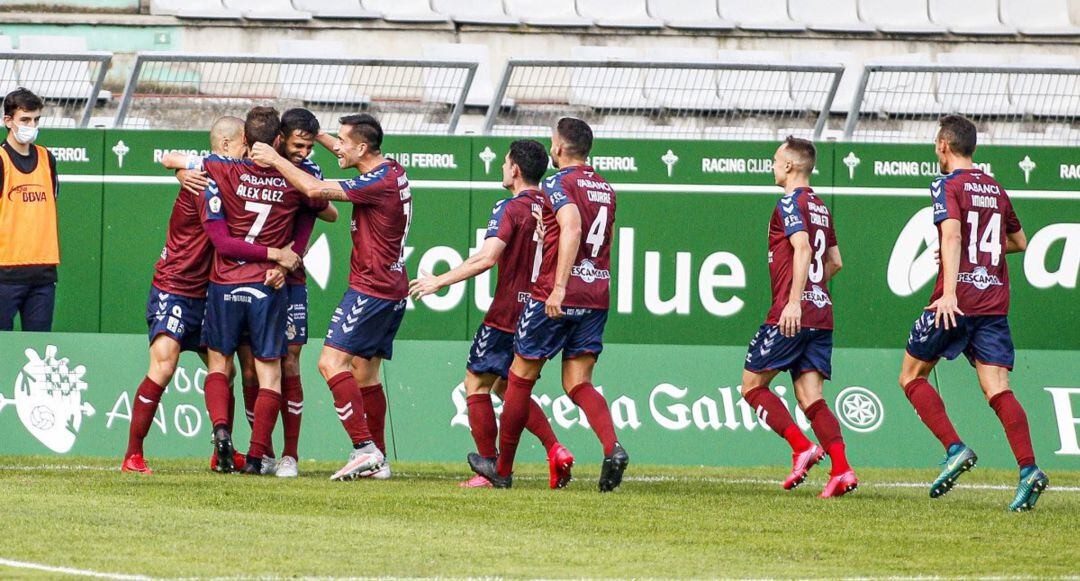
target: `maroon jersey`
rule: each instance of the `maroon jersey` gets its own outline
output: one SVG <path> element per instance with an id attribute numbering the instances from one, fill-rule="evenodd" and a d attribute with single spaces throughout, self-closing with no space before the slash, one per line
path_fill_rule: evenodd
<path id="1" fill-rule="evenodd" d="M 546 230 L 543 248 L 543 260 L 539 276 L 533 288 L 532 298 L 541 302 L 546 301 L 554 287 L 558 253 L 559 229 L 555 215 L 563 206 L 574 205 L 580 213 L 582 231 L 581 240 L 567 286 L 564 306 L 597 309 L 608 309 L 610 305 L 610 259 L 613 226 L 615 221 L 616 193 L 609 183 L 590 166 L 575 166 L 563 169 L 543 182 L 543 189 L 548 199 L 543 211 Z"/>
<path id="2" fill-rule="evenodd" d="M 778 323 L 783 310 L 788 302 L 793 279 L 793 247 L 788 238 L 799 232 L 806 232 L 811 246 L 811 257 L 807 279 L 802 295 L 802 327 L 818 329 L 833 329 L 833 313 L 831 297 L 825 279 L 824 259 L 827 249 L 837 245 L 832 217 L 824 202 L 809 187 L 798 188 L 778 201 L 771 218 L 769 229 L 769 260 L 772 296 L 772 303 L 765 324 L 774 325 Z"/>
<path id="3" fill-rule="evenodd" d="M 1004 188 L 991 177 L 977 169 L 960 169 L 935 180 L 931 187 L 934 221 L 937 226 L 940 240 L 942 222 L 948 219 L 960 220 L 962 240 L 956 291 L 959 309 L 967 315 L 1008 315 L 1010 296 L 1006 251 L 1007 235 L 1021 230 L 1021 225 Z M 943 295 L 943 265 L 939 265 L 939 271 L 934 291 L 930 300 L 931 304 Z"/>
<path id="4" fill-rule="evenodd" d="M 205 193 L 206 221 L 225 220 L 230 236 L 243 239 L 250 243 L 275 248 L 291 246 L 296 212 L 307 207 L 317 212 L 327 207 L 327 201 L 311 201 L 287 182 L 275 169 L 259 167 L 249 160 L 237 160 L 210 154 L 203 162 L 203 169 L 207 172 L 210 183 Z M 247 262 L 230 259 L 214 253 L 211 281 L 222 284 L 260 283 L 264 281 L 266 271 L 274 266 L 273 262 Z"/>
<path id="5" fill-rule="evenodd" d="M 498 262 L 498 278 L 493 301 L 486 314 L 484 324 L 508 333 L 513 333 L 531 288 L 539 273 L 542 255 L 533 211 L 541 212 L 544 205 L 544 195 L 536 190 L 526 190 L 514 197 L 496 202 L 484 238 L 496 237 L 507 244 Z"/>
<path id="6" fill-rule="evenodd" d="M 307 282 L 307 275 L 305 267 L 301 266 L 300 268 L 290 272 L 286 275 L 286 283 L 290 285 L 305 285 Z M 321 181 L 324 176 L 319 165 L 307 158 L 305 158 L 300 167 Z"/>
<path id="7" fill-rule="evenodd" d="M 210 272 L 213 247 L 202 226 L 204 214 L 203 196 L 193 194 L 181 188 L 177 195 L 169 220 L 166 241 L 159 260 L 155 265 L 153 285 L 164 292 L 196 298 L 205 298 Z"/>
<path id="8" fill-rule="evenodd" d="M 413 211 L 411 191 L 404 168 L 396 161 L 390 159 L 370 172 L 339 183 L 353 205 L 351 225 L 353 246 L 349 284 L 353 290 L 381 299 L 402 300 L 408 295 L 408 279 L 405 267 L 405 247 Z"/>

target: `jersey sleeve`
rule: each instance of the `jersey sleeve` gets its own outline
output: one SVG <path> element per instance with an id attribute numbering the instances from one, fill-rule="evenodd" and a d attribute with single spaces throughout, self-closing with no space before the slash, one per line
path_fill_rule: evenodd
<path id="1" fill-rule="evenodd" d="M 785 197 L 780 199 L 777 203 L 777 207 L 784 230 L 784 236 L 789 237 L 796 233 L 806 231 L 806 225 L 797 199 Z"/>
<path id="2" fill-rule="evenodd" d="M 196 154 L 190 154 L 187 158 L 186 165 L 186 169 L 191 170 L 199 171 L 203 171 L 203 167 L 205 159 L 205 156 L 201 156 Z"/>
<path id="3" fill-rule="evenodd" d="M 549 199 L 552 205 L 553 211 L 556 213 L 565 206 L 574 204 L 565 190 L 565 185 L 563 181 L 564 174 L 559 173 L 543 181 L 542 188 L 543 192 Z"/>
<path id="4" fill-rule="evenodd" d="M 835 232 L 835 228 L 830 227 L 826 229 L 826 247 L 829 248 L 838 246 L 838 244 Z"/>
<path id="5" fill-rule="evenodd" d="M 305 209 L 305 211 L 314 214 L 318 214 L 327 209 L 330 205 L 329 200 L 323 199 L 313 199 L 307 196 L 302 196 L 303 199 L 302 203 Z"/>
<path id="6" fill-rule="evenodd" d="M 950 187 L 950 181 L 946 178 L 942 177 L 935 180 L 931 185 L 931 194 L 933 202 L 933 209 L 934 225 L 939 224 L 947 219 L 960 219 L 960 208 L 955 189 Z"/>
<path id="7" fill-rule="evenodd" d="M 1007 206 L 1006 212 L 1004 216 L 1005 222 L 1005 230 L 1007 234 L 1012 234 L 1022 230 L 1022 226 L 1017 214 L 1015 212 L 1014 208 L 1010 202 Z"/>
<path id="8" fill-rule="evenodd" d="M 339 182 L 342 189 L 353 204 L 360 205 L 375 205 L 381 203 L 386 193 L 383 181 L 388 172 L 388 167 L 384 165 L 375 170 L 351 179 Z"/>
<path id="9" fill-rule="evenodd" d="M 317 179 L 322 180 L 324 179 L 323 173 L 319 165 L 309 159 L 305 159 L 299 167 Z"/>
<path id="10" fill-rule="evenodd" d="M 225 212 L 219 188 L 216 181 L 212 178 L 208 178 L 208 184 L 203 193 L 204 201 L 204 210 L 203 217 L 204 221 L 216 221 L 225 220 Z"/>
<path id="11" fill-rule="evenodd" d="M 488 223 L 484 239 L 496 237 L 505 242 L 509 242 L 512 227 L 511 220 L 507 211 L 509 204 L 509 200 L 505 199 L 497 202 L 493 207 L 491 216 Z"/>

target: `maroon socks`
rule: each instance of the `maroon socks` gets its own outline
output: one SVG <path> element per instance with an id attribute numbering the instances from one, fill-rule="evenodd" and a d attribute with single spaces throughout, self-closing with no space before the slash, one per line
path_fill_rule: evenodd
<path id="1" fill-rule="evenodd" d="M 921 420 L 931 431 L 946 450 L 953 444 L 962 442 L 957 433 L 946 412 L 944 403 L 939 394 L 925 378 L 917 378 L 907 384 L 904 388 L 905 394 L 912 404 Z"/>
<path id="2" fill-rule="evenodd" d="M 256 458 L 262 458 L 269 454 L 272 434 L 282 405 L 282 395 L 269 389 L 259 389 L 254 408 L 254 414 L 255 418 L 252 429 L 251 444 L 247 455 Z"/>
<path id="3" fill-rule="evenodd" d="M 743 398 L 767 424 L 771 429 L 786 440 L 794 452 L 803 452 L 812 445 L 799 428 L 781 399 L 777 396 L 766 386 L 759 386 L 746 392 Z"/>
<path id="4" fill-rule="evenodd" d="M 372 439 L 365 416 L 364 399 L 351 372 L 345 371 L 334 376 L 327 381 L 333 397 L 335 410 L 354 446 L 366 440 Z"/>
<path id="5" fill-rule="evenodd" d="M 505 393 L 502 417 L 502 425 L 499 435 L 500 451 L 497 464 L 497 470 L 500 476 L 506 477 L 511 475 L 514 459 L 521 434 L 529 418 L 531 400 L 531 393 L 536 381 L 518 377 L 511 371 L 509 375 L 507 389 Z"/>
<path id="6" fill-rule="evenodd" d="M 823 399 L 815 402 L 805 409 L 805 414 L 811 423 L 812 428 L 820 444 L 830 456 L 832 467 L 831 474 L 835 476 L 851 469 L 846 459 L 845 446 L 838 421 L 834 415 L 829 409 L 826 403 Z"/>
<path id="7" fill-rule="evenodd" d="M 145 377 L 138 388 L 132 403 L 132 415 L 129 433 L 129 440 L 126 455 L 143 454 L 143 442 L 152 424 L 161 397 L 165 388 L 156 384 L 149 377 Z"/>
<path id="8" fill-rule="evenodd" d="M 387 409 L 387 401 L 382 384 L 374 384 L 360 389 L 363 401 L 363 407 L 369 429 L 373 439 L 380 451 L 386 454 L 385 435 L 385 421 Z"/>
<path id="9" fill-rule="evenodd" d="M 1008 441 L 1020 468 L 1035 465 L 1035 460 L 1026 413 L 1010 389 L 996 395 L 990 399 L 989 404 L 998 416 L 1004 428 Z"/>
<path id="10" fill-rule="evenodd" d="M 214 429 L 222 425 L 229 426 L 229 401 L 231 389 L 226 374 L 215 372 L 207 375 L 204 384 L 204 393 L 206 408 L 211 420 L 211 424 Z"/>
<path id="11" fill-rule="evenodd" d="M 300 432 L 303 408 L 303 390 L 300 376 L 283 377 L 282 384 L 282 404 L 280 408 L 284 435 L 284 447 L 282 455 L 298 458 L 298 441 Z"/>
<path id="12" fill-rule="evenodd" d="M 582 383 L 571 389 L 569 395 L 572 401 L 582 409 L 586 416 L 589 423 L 602 444 L 605 456 L 609 456 L 613 451 L 617 440 L 609 408 L 605 399 L 595 388 L 591 383 Z"/>

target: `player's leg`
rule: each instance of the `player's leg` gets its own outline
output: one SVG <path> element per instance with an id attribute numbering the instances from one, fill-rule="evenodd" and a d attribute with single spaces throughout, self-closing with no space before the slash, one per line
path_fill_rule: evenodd
<path id="1" fill-rule="evenodd" d="M 148 372 L 138 387 L 132 402 L 132 415 L 127 448 L 121 471 L 130 472 L 151 473 L 144 460 L 143 442 L 151 426 L 163 392 L 175 373 L 180 353 L 180 344 L 168 334 L 158 334 L 149 347 L 150 362 Z"/>
<path id="2" fill-rule="evenodd" d="M 53 317 L 55 304 L 56 282 L 31 286 L 20 308 L 20 320 L 22 330 L 32 332 L 48 332 L 52 330 Z"/>
<path id="3" fill-rule="evenodd" d="M 378 357 L 365 358 L 357 356 L 352 359 L 352 371 L 354 378 L 359 386 L 364 406 L 364 411 L 370 432 L 376 445 L 382 453 L 386 456 L 385 424 L 387 409 L 387 401 L 381 380 L 381 365 L 382 359 Z"/>
<path id="4" fill-rule="evenodd" d="M 12 331 L 14 328 L 14 323 L 15 317 L 19 312 L 26 295 L 29 291 L 28 285 L 16 284 L 8 284 L 0 283 L 0 331 Z"/>
<path id="5" fill-rule="evenodd" d="M 259 382 L 255 367 L 255 359 L 251 351 L 250 338 L 241 341 L 237 348 L 236 355 L 239 364 L 242 387 L 242 394 L 246 419 L 250 427 L 254 421 L 254 407 L 258 394 Z"/>
<path id="6" fill-rule="evenodd" d="M 276 424 L 282 405 L 281 383 L 282 369 L 281 360 L 286 353 L 287 295 L 284 291 L 277 291 L 260 285 L 266 297 L 253 299 L 246 307 L 248 314 L 246 327 L 250 337 L 250 342 L 259 388 L 254 407 L 254 421 L 252 426 L 251 443 L 243 473 L 248 474 L 266 474 L 270 472 L 270 464 L 264 471 L 264 459 L 269 455 L 273 430 Z"/>
<path id="7" fill-rule="evenodd" d="M 486 458 L 496 459 L 498 455 L 496 444 L 498 429 L 491 394 L 497 384 L 501 384 L 502 391 L 505 391 L 505 382 L 494 373 L 475 373 L 467 368 L 464 382 L 466 393 L 466 401 L 469 424 L 476 448 L 476 453 Z M 471 488 L 491 487 L 491 482 L 479 474 L 458 484 L 462 487 Z"/>
<path id="8" fill-rule="evenodd" d="M 289 344 L 285 358 L 282 361 L 282 406 L 280 410 L 282 421 L 284 437 L 284 445 L 282 457 L 276 469 L 276 475 L 280 477 L 294 477 L 298 475 L 298 443 L 302 421 L 303 403 L 303 389 L 301 379 L 300 360 L 303 344 Z"/>
<path id="9" fill-rule="evenodd" d="M 203 335 L 207 349 L 207 366 L 208 374 L 204 382 L 204 396 L 214 435 L 214 452 L 216 456 L 216 471 L 228 473 L 236 470 L 235 454 L 229 422 L 229 401 L 231 390 L 230 378 L 235 375 L 233 360 L 239 341 L 246 315 L 244 310 L 238 303 L 225 300 L 225 296 L 231 293 L 232 287 L 211 282 L 208 287 L 203 326 Z"/>
<path id="10" fill-rule="evenodd" d="M 823 398 L 823 385 L 825 377 L 822 372 L 815 369 L 801 372 L 794 382 L 794 389 L 800 406 L 809 421 L 821 447 L 825 450 L 831 459 L 832 467 L 830 478 L 821 494 L 822 498 L 837 497 L 856 489 L 858 481 L 846 458 L 846 450 L 839 423 Z"/>
<path id="11" fill-rule="evenodd" d="M 530 412 L 524 428 L 537 437 L 545 448 L 549 467 L 549 488 L 554 489 L 564 488 L 572 479 L 572 470 L 575 460 L 573 454 L 558 440 L 542 407 L 535 400 L 530 397 Z M 492 392 L 496 394 L 500 399 L 504 399 L 507 383 L 506 379 L 499 377 L 492 388 Z M 508 376 L 509 365 L 504 373 Z M 510 337 L 512 355 L 512 333 Z"/>
<path id="12" fill-rule="evenodd" d="M 502 423 L 499 434 L 499 454 L 494 466 L 496 474 L 480 474 L 490 479 L 495 487 L 509 487 L 517 448 L 529 416 L 532 401 L 531 394 L 546 360 L 545 358 L 531 359 L 518 354 L 514 359 L 509 372 L 501 419 Z M 470 454 L 470 465 L 474 464 Z"/>

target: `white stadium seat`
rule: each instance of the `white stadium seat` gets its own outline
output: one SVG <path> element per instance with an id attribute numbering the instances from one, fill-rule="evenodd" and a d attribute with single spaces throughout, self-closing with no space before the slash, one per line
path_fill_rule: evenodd
<path id="1" fill-rule="evenodd" d="M 278 69 L 278 94 L 280 98 L 297 100 L 307 103 L 361 104 L 370 103 L 370 98 L 348 84 L 352 80 L 348 66 L 343 65 L 281 65 Z M 344 43 L 335 41 L 285 40 L 278 43 L 279 56 L 300 57 L 319 57 L 346 55 Z"/>
<path id="2" fill-rule="evenodd" d="M 1075 116 L 1080 109 L 1080 74 L 1043 75 L 1035 74 L 1018 74 L 1011 77 L 1010 89 L 1014 103 L 1018 110 L 1026 114 L 1057 116 Z M 1080 63 L 1071 55 L 1063 55 L 1057 54 L 1023 58 L 1023 65 L 1031 67 L 1061 67 L 1076 68 Z"/>
<path id="3" fill-rule="evenodd" d="M 1018 29 L 1021 34 L 1032 36 L 1075 36 L 1080 35 L 1080 28 L 1071 23 L 1067 0 L 1001 0 L 1002 17 L 1005 23 Z"/>
<path id="4" fill-rule="evenodd" d="M 645 75 L 645 94 L 647 99 L 658 106 L 670 109 L 693 110 L 713 110 L 730 108 L 730 103 L 726 103 L 721 99 L 717 88 L 718 76 L 716 70 L 672 69 L 649 69 Z M 716 52 L 709 48 L 655 48 L 646 51 L 646 60 L 672 62 L 696 62 L 717 63 Z"/>
<path id="5" fill-rule="evenodd" d="M 648 12 L 652 17 L 663 21 L 668 28 L 695 30 L 731 30 L 735 28 L 734 24 L 720 18 L 717 8 L 716 0 L 648 0 Z"/>
<path id="6" fill-rule="evenodd" d="M 382 18 L 389 22 L 418 23 L 444 23 L 449 22 L 449 17 L 432 10 L 428 0 L 362 0 L 364 8 L 382 14 Z"/>
<path id="7" fill-rule="evenodd" d="M 578 67 L 571 73 L 570 104 L 601 108 L 630 109 L 640 109 L 650 107 L 644 93 L 644 81 L 641 69 L 631 68 L 604 68 Z M 636 48 L 601 46 L 576 46 L 571 48 L 571 57 L 577 59 L 603 61 L 633 61 L 642 59 L 640 52 Z"/>
<path id="8" fill-rule="evenodd" d="M 718 83 L 721 99 L 742 110 L 763 111 L 789 111 L 798 109 L 791 95 L 790 73 L 784 71 L 752 70 L 737 70 L 725 71 L 721 70 L 718 74 Z M 718 54 L 721 63 L 749 64 L 790 64 L 781 51 L 745 50 L 720 50 Z"/>
<path id="9" fill-rule="evenodd" d="M 227 8 L 240 11 L 245 19 L 271 21 L 303 21 L 312 19 L 311 13 L 296 10 L 289 0 L 224 0 Z"/>
<path id="10" fill-rule="evenodd" d="M 593 19 L 598 27 L 616 27 L 646 29 L 655 29 L 662 28 L 663 24 L 649 15 L 646 4 L 646 0 L 577 0 L 578 11 L 582 16 Z"/>
<path id="11" fill-rule="evenodd" d="M 866 113 L 883 112 L 891 114 L 927 114 L 940 113 L 941 107 L 934 92 L 933 75 L 929 73 L 885 73 L 879 72 L 871 75 L 866 87 L 866 97 L 862 104 L 862 111 Z M 907 53 L 873 60 L 867 63 L 900 64 L 917 65 L 928 64 L 932 61 L 929 53 Z M 898 97 L 890 100 L 889 96 Z"/>
<path id="12" fill-rule="evenodd" d="M 808 29 L 821 32 L 858 33 L 872 33 L 877 31 L 875 27 L 860 20 L 856 0 L 792 0 L 789 4 L 790 16 L 796 21 L 804 23 Z"/>
<path id="13" fill-rule="evenodd" d="M 704 129 L 703 135 L 706 139 L 715 140 L 740 141 L 773 141 L 777 139 L 777 131 L 768 128 L 758 127 L 752 127 L 724 126 L 722 127 L 708 127 Z"/>
<path id="14" fill-rule="evenodd" d="M 310 12 L 314 17 L 322 19 L 380 19 L 380 14 L 363 8 L 358 0 L 294 0 L 293 4 L 296 9 L 303 11 Z"/>
<path id="15" fill-rule="evenodd" d="M 433 0 L 433 8 L 438 12 L 448 16 L 455 22 L 463 24 L 473 24 L 504 25 L 513 26 L 521 23 L 520 19 L 506 14 L 501 0 Z"/>
<path id="16" fill-rule="evenodd" d="M 942 72 L 937 78 L 938 98 L 946 112 L 956 112 L 973 115 L 998 115 L 1015 112 L 1009 98 L 1008 76 L 1003 73 L 993 73 L 973 74 Z M 937 60 L 940 64 L 966 66 L 991 66 L 1008 64 L 1011 59 L 1006 55 L 979 53 L 950 53 L 938 53 Z"/>
<path id="17" fill-rule="evenodd" d="M 15 71 L 14 61 L 8 60 L 0 60 L 0 94 L 5 95 L 19 86 Z M 12 46 L 11 37 L 0 35 L 0 52 L 12 51 Z"/>
<path id="18" fill-rule="evenodd" d="M 859 8 L 862 18 L 867 22 L 876 26 L 878 30 L 884 33 L 909 34 L 944 34 L 948 29 L 944 26 L 931 22 L 927 0 L 859 0 Z"/>
<path id="19" fill-rule="evenodd" d="M 945 26 L 954 34 L 978 36 L 998 36 L 1013 35 L 1017 32 L 1015 28 L 1002 24 L 998 9 L 998 0 L 930 0 L 930 12 L 931 18 L 934 22 Z"/>
<path id="20" fill-rule="evenodd" d="M 722 18 L 738 23 L 739 28 L 756 31 L 774 31 L 781 32 L 804 31 L 805 26 L 792 20 L 788 11 L 787 0 L 718 0 L 719 11 Z"/>
<path id="21" fill-rule="evenodd" d="M 593 25 L 592 19 L 582 17 L 577 11 L 575 0 L 504 0 L 507 13 L 520 19 L 525 24 L 538 27 L 589 27 Z"/>
<path id="22" fill-rule="evenodd" d="M 469 106 L 488 106 L 494 98 L 494 89 L 491 76 L 490 53 L 488 45 L 455 43 L 432 43 L 423 45 L 422 54 L 425 59 L 473 62 L 478 64 L 471 88 L 464 102 Z M 444 79 L 451 79 L 448 69 L 433 69 L 425 74 L 425 101 L 432 102 L 455 103 L 459 92 L 451 87 L 447 87 Z"/>
<path id="23" fill-rule="evenodd" d="M 794 61 L 803 64 L 829 65 L 836 64 L 844 65 L 845 69 L 830 109 L 834 113 L 849 112 L 862 70 L 862 62 L 857 53 L 846 51 L 824 50 L 812 50 L 810 51 L 801 51 L 795 56 Z M 794 92 L 797 103 L 804 107 L 816 106 L 820 101 L 812 95 L 804 95 L 805 99 L 800 99 L 799 92 Z"/>
<path id="24" fill-rule="evenodd" d="M 157 15 L 172 15 L 178 18 L 207 19 L 241 19 L 241 12 L 226 8 L 220 0 L 150 0 L 150 13 Z"/>
<path id="25" fill-rule="evenodd" d="M 85 99 L 93 89 L 94 80 L 89 62 L 38 61 L 22 61 L 19 66 L 19 83 L 44 98 L 59 99 Z M 33 35 L 19 37 L 19 50 L 27 52 L 58 53 L 78 53 L 87 51 L 86 37 L 80 36 L 69 36 Z M 100 91 L 97 97 L 105 99 L 111 98 L 109 91 Z"/>

